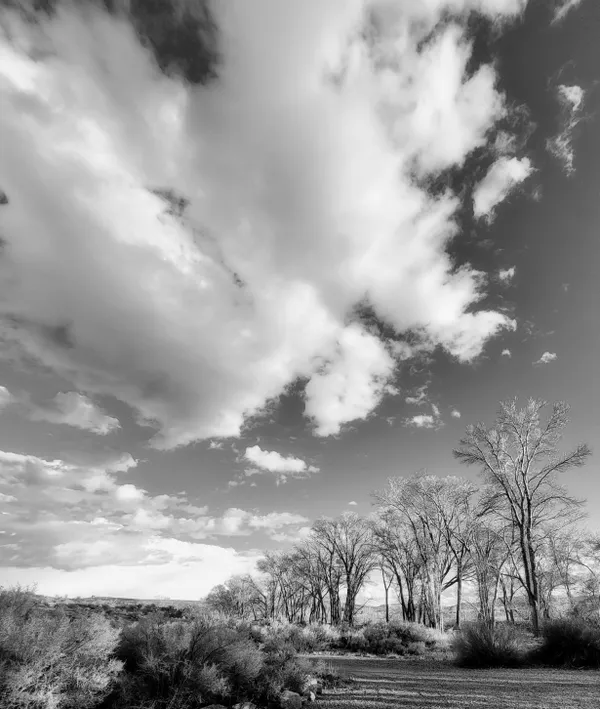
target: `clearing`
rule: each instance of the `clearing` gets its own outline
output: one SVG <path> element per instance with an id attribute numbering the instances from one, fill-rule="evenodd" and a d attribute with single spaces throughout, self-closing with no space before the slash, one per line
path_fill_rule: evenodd
<path id="1" fill-rule="evenodd" d="M 600 672 L 592 670 L 515 669 L 469 670 L 456 667 L 450 661 L 421 659 L 375 658 L 329 656 L 319 658 L 330 664 L 343 676 L 357 680 L 351 686 L 325 692 L 317 705 L 323 709 L 392 709 L 396 707 L 406 707 L 412 709 L 506 709 L 525 707 L 535 709 L 598 709 L 600 705 Z"/>

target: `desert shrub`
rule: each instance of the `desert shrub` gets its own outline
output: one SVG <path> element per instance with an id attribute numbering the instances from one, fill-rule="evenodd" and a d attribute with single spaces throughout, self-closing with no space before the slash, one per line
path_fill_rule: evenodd
<path id="1" fill-rule="evenodd" d="M 38 603 L 32 591 L 18 589 L 0 589 L 0 695 L 3 707 L 10 709 L 61 709 L 94 707 L 109 693 L 122 668 L 121 663 L 112 656 L 118 641 L 119 633 L 106 618 L 98 614 L 88 617 L 81 614 L 67 614 L 64 607 L 48 608 Z"/>
<path id="2" fill-rule="evenodd" d="M 542 628 L 542 645 L 532 652 L 531 658 L 533 662 L 553 666 L 600 668 L 600 626 L 579 619 L 563 619 L 546 622 Z"/>
<path id="3" fill-rule="evenodd" d="M 263 669 L 260 676 L 256 694 L 252 698 L 260 703 L 275 702 L 282 692 L 287 689 L 299 693 L 303 691 L 307 681 L 310 676 L 313 665 L 310 661 L 298 657 L 294 646 L 289 642 L 278 639 L 270 639 L 263 648 L 265 657 Z"/>
<path id="4" fill-rule="evenodd" d="M 499 667 L 521 667 L 525 662 L 524 654 L 522 650 L 518 632 L 510 625 L 497 625 L 493 628 L 484 623 L 474 623 L 465 626 L 455 637 L 453 644 L 457 663 L 462 666 L 476 668 Z"/>
<path id="5" fill-rule="evenodd" d="M 170 621 L 157 614 L 136 623 L 124 630 L 117 654 L 125 666 L 126 674 L 121 684 L 118 707 L 143 707 L 178 709 L 193 709 L 212 702 L 230 704 L 245 700 L 263 703 L 276 700 L 283 690 L 301 691 L 311 666 L 299 658 L 293 645 L 281 637 L 269 638 L 261 649 L 252 636 L 252 626 L 214 615 L 198 614 L 193 621 Z"/>

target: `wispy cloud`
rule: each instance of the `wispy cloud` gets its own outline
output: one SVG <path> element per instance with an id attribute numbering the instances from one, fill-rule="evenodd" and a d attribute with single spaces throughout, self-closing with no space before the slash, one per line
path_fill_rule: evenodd
<path id="1" fill-rule="evenodd" d="M 137 563 L 168 563 L 169 556 L 155 550 L 177 542 L 182 537 L 198 541 L 221 537 L 244 537 L 260 532 L 269 536 L 278 533 L 295 531 L 309 522 L 305 516 L 290 512 L 270 512 L 266 514 L 231 507 L 218 514 L 209 514 L 208 507 L 195 505 L 183 494 L 153 494 L 133 484 L 120 482 L 118 472 L 137 463 L 133 459 L 118 458 L 99 465 L 82 467 L 59 460 L 48 460 L 35 456 L 0 451 L 0 491 L 3 495 L 3 529 L 18 536 L 18 550 L 9 552 L 0 546 L 0 564 L 9 565 L 15 552 L 21 564 L 69 569 L 115 564 L 122 565 Z"/>
<path id="2" fill-rule="evenodd" d="M 13 397 L 9 390 L 5 386 L 0 386 L 0 410 L 3 409 L 14 401 Z"/>
<path id="3" fill-rule="evenodd" d="M 49 406 L 28 406 L 28 415 L 32 420 L 49 422 L 56 424 L 63 424 L 90 431 L 100 435 L 106 435 L 120 428 L 120 423 L 118 419 L 107 414 L 85 395 L 75 392 L 60 392 L 54 398 Z"/>
<path id="4" fill-rule="evenodd" d="M 547 364 L 557 359 L 557 354 L 547 351 L 542 354 L 540 358 L 533 363 L 535 365 Z"/>
<path id="5" fill-rule="evenodd" d="M 581 4 L 583 0 L 558 0 L 554 13 L 552 23 L 559 23 L 566 17 L 568 13 L 575 9 Z"/>
<path id="6" fill-rule="evenodd" d="M 495 208 L 509 196 L 533 171 L 533 166 L 528 158 L 519 158 L 502 156 L 490 167 L 486 175 L 476 187 L 473 193 L 473 210 L 476 218 L 483 218 L 488 222 L 493 221 Z"/>
<path id="7" fill-rule="evenodd" d="M 428 400 L 428 384 L 425 384 L 417 389 L 414 394 L 405 398 L 405 401 L 407 404 L 421 406 L 429 403 Z"/>
<path id="8" fill-rule="evenodd" d="M 473 9 L 496 21 L 515 17 L 524 7 L 522 0 L 462 0 L 454 22 L 443 23 L 449 3 L 258 2 L 212 3 L 223 42 L 218 77 L 208 88 L 163 75 L 127 23 L 100 10 L 101 4 L 65 3 L 58 13 L 27 24 L 15 10 L 1 9 L 12 30 L 0 38 L 3 103 L 0 120 L 3 143 L 0 180 L 5 196 L 2 237 L 9 245 L 1 270 L 0 334 L 16 353 L 38 360 L 90 397 L 109 394 L 130 405 L 141 422 L 157 426 L 152 445 L 164 449 L 202 439 L 238 436 L 245 422 L 299 377 L 306 378 L 306 411 L 318 435 L 336 435 L 346 423 L 368 417 L 390 390 L 401 355 L 360 323 L 344 319 L 369 292 L 371 307 L 397 332 L 421 332 L 421 351 L 441 347 L 464 363 L 477 358 L 487 340 L 513 324 L 503 311 L 477 309 L 485 294 L 481 273 L 466 265 L 457 270 L 447 251 L 462 197 L 450 192 L 433 197 L 417 180 L 463 164 L 471 151 L 484 147 L 508 109 L 493 64 L 472 68 L 473 47 L 464 17 Z M 478 189 L 477 213 L 488 214 L 501 200 L 530 167 L 524 160 L 496 166 Z M 381 20 L 374 36 L 361 31 L 366 13 Z"/>
<path id="9" fill-rule="evenodd" d="M 581 113 L 585 98 L 585 91 L 578 85 L 559 85 L 556 90 L 557 98 L 561 105 L 562 111 L 561 124 L 561 130 L 556 136 L 548 140 L 546 145 L 549 152 L 561 162 L 567 175 L 571 175 L 575 172 L 574 164 L 573 133 L 581 119 Z"/>

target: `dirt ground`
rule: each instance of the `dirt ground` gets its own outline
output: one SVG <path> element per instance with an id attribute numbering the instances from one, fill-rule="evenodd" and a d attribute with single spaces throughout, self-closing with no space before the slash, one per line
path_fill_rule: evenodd
<path id="1" fill-rule="evenodd" d="M 507 709 L 524 707 L 538 709 L 600 709 L 600 671 L 533 669 L 513 670 L 509 669 L 471 670 L 457 668 L 449 662 L 423 659 L 401 659 L 349 657 L 332 657 L 322 658 L 338 670 L 343 677 L 350 677 L 356 680 L 351 686 L 325 692 L 319 702 L 320 709 L 392 709 L 398 707 L 414 709 Z"/>

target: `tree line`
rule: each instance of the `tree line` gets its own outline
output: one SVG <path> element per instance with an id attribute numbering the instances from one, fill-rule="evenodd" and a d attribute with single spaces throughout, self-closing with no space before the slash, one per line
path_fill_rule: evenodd
<path id="1" fill-rule="evenodd" d="M 396 595 L 403 619 L 443 630 L 442 594 L 452 588 L 456 598 L 456 626 L 460 626 L 463 613 L 465 583 L 475 588 L 479 620 L 494 626 L 497 606 L 502 606 L 506 621 L 515 621 L 515 598 L 524 594 L 528 604 L 534 632 L 538 632 L 541 619 L 549 617 L 559 591 L 575 611 L 582 598 L 600 614 L 600 539 L 581 530 L 576 524 L 583 514 L 583 501 L 571 496 L 560 480 L 567 471 L 583 466 L 592 452 L 584 443 L 567 452 L 561 452 L 558 445 L 568 421 L 569 406 L 561 401 L 551 407 L 542 400 L 531 399 L 520 409 L 516 399 L 501 403 L 497 417 L 491 428 L 481 423 L 469 426 L 454 452 L 456 460 L 479 469 L 480 485 L 456 476 L 441 477 L 424 473 L 390 478 L 385 489 L 373 492 L 374 513 L 365 518 L 348 512 L 335 519 L 322 518 L 315 522 L 308 537 L 288 551 L 267 552 L 258 565 L 259 576 L 238 576 L 211 591 L 206 602 L 218 610 L 253 619 L 283 619 L 299 623 L 354 624 L 360 608 L 358 596 L 374 573 L 380 574 L 385 594 L 386 620 L 389 620 L 390 592 Z"/>

